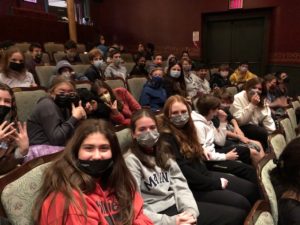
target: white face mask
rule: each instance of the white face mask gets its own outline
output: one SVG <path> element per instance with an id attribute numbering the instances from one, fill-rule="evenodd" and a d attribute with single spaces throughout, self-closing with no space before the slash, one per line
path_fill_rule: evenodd
<path id="1" fill-rule="evenodd" d="M 104 61 L 102 60 L 95 60 L 94 59 L 93 64 L 96 68 L 99 68 L 103 65 Z"/>
<path id="2" fill-rule="evenodd" d="M 184 126 L 189 120 L 189 113 L 187 112 L 185 113 L 184 113 L 180 115 L 174 115 L 170 117 L 171 124 L 172 122 L 176 127 L 180 128 Z"/>
<path id="3" fill-rule="evenodd" d="M 181 74 L 181 71 L 171 70 L 170 72 L 170 76 L 174 78 L 179 78 Z"/>
<path id="4" fill-rule="evenodd" d="M 66 72 L 62 72 L 61 75 L 62 76 L 66 78 L 68 80 L 72 80 L 74 74 L 68 71 L 64 71 Z"/>
<path id="5" fill-rule="evenodd" d="M 220 71 L 220 75 L 224 78 L 226 78 L 228 76 L 229 72 L 227 71 Z"/>

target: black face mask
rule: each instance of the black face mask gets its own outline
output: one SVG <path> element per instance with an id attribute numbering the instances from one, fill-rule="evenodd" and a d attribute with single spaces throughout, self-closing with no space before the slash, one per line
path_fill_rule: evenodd
<path id="1" fill-rule="evenodd" d="M 286 84 L 288 84 L 290 80 L 289 77 L 287 77 L 282 81 Z"/>
<path id="2" fill-rule="evenodd" d="M 40 63 L 42 60 L 42 54 L 37 54 L 34 59 L 36 63 Z"/>
<path id="3" fill-rule="evenodd" d="M 13 70 L 17 72 L 21 72 L 23 69 L 24 71 L 25 65 L 22 61 L 22 63 L 11 62 L 9 63 L 9 67 L 12 71 Z"/>
<path id="4" fill-rule="evenodd" d="M 79 105 L 79 100 L 80 100 L 78 95 L 76 94 L 72 95 L 68 94 L 58 94 L 60 95 L 56 95 L 55 100 L 54 100 L 57 105 L 62 108 L 69 108 L 72 106 L 72 102 L 76 107 Z"/>
<path id="5" fill-rule="evenodd" d="M 78 160 L 78 166 L 80 170 L 89 175 L 95 178 L 98 178 L 110 168 L 113 166 L 113 161 L 111 157 L 110 159 L 102 160 Z"/>
<path id="6" fill-rule="evenodd" d="M 11 109 L 12 108 L 7 106 L 1 105 L 0 108 L 0 122 L 1 124 L 4 120 L 4 119 Z"/>

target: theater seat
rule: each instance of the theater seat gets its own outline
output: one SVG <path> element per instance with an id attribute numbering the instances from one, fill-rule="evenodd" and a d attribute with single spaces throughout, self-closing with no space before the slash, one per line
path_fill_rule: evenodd
<path id="1" fill-rule="evenodd" d="M 275 158 L 274 154 L 268 154 L 259 162 L 257 167 L 257 171 L 259 182 L 260 187 L 264 196 L 264 199 L 268 202 L 269 202 L 271 209 L 271 213 L 275 224 L 277 224 L 278 220 L 278 209 L 277 198 L 271 181 L 270 174 L 270 173 L 276 166 L 273 160 Z"/>
<path id="2" fill-rule="evenodd" d="M 80 59 L 83 64 L 90 64 L 90 60 L 89 59 L 88 54 L 80 53 L 79 55 Z"/>
<path id="3" fill-rule="evenodd" d="M 112 89 L 120 87 L 126 88 L 126 86 L 124 80 L 121 78 L 106 78 L 104 82 L 112 88 Z"/>
<path id="4" fill-rule="evenodd" d="M 37 76 L 40 82 L 40 84 L 42 87 L 49 88 L 50 84 L 50 79 L 54 74 L 55 76 L 55 66 L 36 66 L 35 68 Z"/>
<path id="5" fill-rule="evenodd" d="M 85 44 L 82 44 L 78 43 L 77 46 L 77 51 L 78 53 L 82 53 L 86 52 L 86 48 Z"/>
<path id="6" fill-rule="evenodd" d="M 121 125 L 116 127 L 115 128 L 116 134 L 120 148 L 121 148 L 122 153 L 126 152 L 131 145 L 133 140 L 131 132 L 131 129 L 127 127 Z"/>
<path id="7" fill-rule="evenodd" d="M 286 111 L 289 118 L 291 122 L 292 128 L 295 130 L 297 127 L 297 120 L 295 110 L 294 108 L 288 108 Z"/>
<path id="8" fill-rule="evenodd" d="M 127 79 L 127 82 L 128 88 L 131 93 L 136 100 L 139 101 L 143 88 L 144 84 L 147 82 L 147 78 L 143 77 L 135 77 Z"/>
<path id="9" fill-rule="evenodd" d="M 293 139 L 296 137 L 296 133 L 292 126 L 291 122 L 289 118 L 283 118 L 279 120 L 279 123 L 280 127 L 283 131 L 285 135 L 286 143 L 288 143 Z"/>
<path id="10" fill-rule="evenodd" d="M 66 55 L 66 53 L 61 51 L 53 53 L 54 60 L 56 64 L 63 59 Z"/>
<path id="11" fill-rule="evenodd" d="M 13 89 L 16 101 L 18 120 L 23 122 L 27 121 L 28 118 L 31 114 L 38 100 L 42 97 L 47 96 L 47 94 L 46 89 L 39 87 L 30 87 L 28 88 L 15 88 Z"/>
<path id="12" fill-rule="evenodd" d="M 0 216 L 5 217 L 9 219 L 13 225 L 33 225 L 32 209 L 42 183 L 43 174 L 45 170 L 49 167 L 54 159 L 60 155 L 60 153 L 54 153 L 56 154 L 44 156 L 33 160 L 19 167 L 5 176 L 0 179 L 0 189 L 1 199 L 0 212 Z"/>
<path id="13" fill-rule="evenodd" d="M 275 225 L 270 209 L 270 206 L 267 201 L 262 200 L 258 200 L 252 208 L 246 219 L 244 223 L 244 225 Z"/>
<path id="14" fill-rule="evenodd" d="M 26 42 L 22 42 L 20 43 L 16 43 L 14 46 L 18 48 L 20 51 L 24 53 L 28 51 L 29 49 L 30 43 Z"/>
<path id="15" fill-rule="evenodd" d="M 283 134 L 278 132 L 274 132 L 276 133 L 270 135 L 268 138 L 270 148 L 271 148 L 275 155 L 277 159 L 278 159 L 286 145 L 286 143 L 285 138 Z"/>
<path id="16" fill-rule="evenodd" d="M 85 72 L 90 66 L 91 65 L 79 64 L 75 64 L 77 65 L 72 65 L 73 68 L 75 73 L 78 74 L 83 75 Z"/>

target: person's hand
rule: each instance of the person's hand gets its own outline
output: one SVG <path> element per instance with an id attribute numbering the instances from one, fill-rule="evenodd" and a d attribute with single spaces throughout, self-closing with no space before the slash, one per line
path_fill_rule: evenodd
<path id="1" fill-rule="evenodd" d="M 191 225 L 196 223 L 196 220 L 191 213 L 187 212 L 183 212 L 183 213 L 177 215 L 176 218 L 176 225 Z"/>
<path id="2" fill-rule="evenodd" d="M 27 155 L 29 148 L 29 140 L 27 132 L 27 126 L 25 121 L 23 124 L 20 122 L 18 122 L 18 132 L 16 129 L 13 135 L 12 133 L 14 139 L 16 143 L 19 148 L 20 153 L 24 156 Z"/>
<path id="3" fill-rule="evenodd" d="M 235 160 L 239 157 L 236 151 L 236 148 L 234 148 L 234 149 L 227 153 L 226 154 L 226 160 Z"/>
<path id="4" fill-rule="evenodd" d="M 228 180 L 224 178 L 220 178 L 221 182 L 222 189 L 226 189 L 228 185 L 229 180 L 228 182 Z"/>
<path id="5" fill-rule="evenodd" d="M 234 127 L 234 131 L 233 132 L 239 136 L 245 136 L 242 130 L 238 127 Z"/>
<path id="6" fill-rule="evenodd" d="M 4 121 L 0 126 L 0 140 L 2 140 L 7 137 L 11 135 L 15 132 L 15 128 L 13 127 L 14 123 L 13 122 L 11 123 L 6 122 L 8 121 Z"/>
<path id="7" fill-rule="evenodd" d="M 83 107 L 82 106 L 81 100 L 80 102 L 79 100 L 79 104 L 76 108 L 75 106 L 72 102 L 72 116 L 76 118 L 77 120 L 86 119 L 86 113 Z"/>
<path id="8" fill-rule="evenodd" d="M 226 122 L 227 118 L 227 115 L 225 111 L 224 113 L 224 111 L 220 109 L 219 111 L 218 109 L 218 117 L 221 123 L 222 123 Z"/>
<path id="9" fill-rule="evenodd" d="M 260 101 L 260 97 L 257 93 L 255 94 L 251 97 L 251 103 L 254 105 L 258 105 Z"/>
<path id="10" fill-rule="evenodd" d="M 209 161 L 211 158 L 211 153 L 205 149 L 204 148 L 203 152 L 205 159 Z"/>
<path id="11" fill-rule="evenodd" d="M 115 100 L 112 104 L 111 102 L 109 103 L 105 102 L 105 103 L 111 110 L 113 114 L 118 114 L 119 112 L 118 111 L 117 104 L 117 100 Z"/>
<path id="12" fill-rule="evenodd" d="M 239 140 L 244 143 L 247 144 L 250 142 L 250 139 L 246 138 L 248 137 L 243 136 L 239 136 Z"/>

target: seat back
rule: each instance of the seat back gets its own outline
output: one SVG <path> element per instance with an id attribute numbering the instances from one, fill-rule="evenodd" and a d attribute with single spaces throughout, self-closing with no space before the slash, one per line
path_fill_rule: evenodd
<path id="1" fill-rule="evenodd" d="M 278 159 L 286 145 L 286 141 L 284 135 L 280 133 L 276 133 L 269 136 L 269 145 L 273 151 L 277 159 Z"/>
<path id="2" fill-rule="evenodd" d="M 21 42 L 23 43 L 17 43 L 13 46 L 17 47 L 20 51 L 25 53 L 25 52 L 29 50 L 30 43 L 26 42 Z"/>
<path id="3" fill-rule="evenodd" d="M 238 90 L 236 86 L 230 86 L 226 88 L 226 91 L 234 96 L 234 95 L 238 93 Z"/>
<path id="4" fill-rule="evenodd" d="M 139 101 L 143 88 L 144 84 L 147 82 L 147 78 L 143 77 L 135 77 L 127 79 L 127 82 L 128 88 L 134 98 L 138 101 Z"/>
<path id="5" fill-rule="evenodd" d="M 49 42 L 45 43 L 44 42 L 44 46 L 45 52 L 47 52 L 48 53 L 51 61 L 54 61 L 53 54 L 54 52 L 63 51 L 64 51 L 64 45 L 59 43 Z"/>
<path id="6" fill-rule="evenodd" d="M 106 80 L 104 82 L 112 88 L 112 89 L 120 87 L 126 88 L 126 86 L 124 80 L 121 78 L 114 78 L 110 79 L 106 78 Z"/>
<path id="7" fill-rule="evenodd" d="M 289 118 L 291 122 L 292 128 L 295 130 L 297 127 L 297 120 L 295 110 L 294 108 L 288 108 L 286 111 Z"/>
<path id="8" fill-rule="evenodd" d="M 0 212 L 0 216 L 8 218 L 13 225 L 33 225 L 33 220 L 31 212 L 34 205 L 35 200 L 39 192 L 39 188 L 40 188 L 42 184 L 43 174 L 46 169 L 51 165 L 51 161 L 55 159 L 60 153 L 54 154 L 37 158 L 19 167 L 0 179 L 0 191 L 1 197 Z"/>
<path id="9" fill-rule="evenodd" d="M 260 186 L 262 190 L 264 197 L 264 199 L 268 201 L 270 205 L 271 209 L 271 214 L 276 225 L 278 221 L 278 210 L 277 199 L 276 194 L 273 187 L 270 176 L 270 173 L 276 166 L 272 160 L 276 157 L 272 154 L 269 154 L 264 157 L 259 163 L 257 169 L 258 177 Z"/>
<path id="10" fill-rule="evenodd" d="M 55 76 L 55 66 L 36 66 L 35 68 L 37 76 L 40 82 L 40 86 L 47 88 L 49 88 L 50 84 L 50 79 L 54 74 Z"/>
<path id="11" fill-rule="evenodd" d="M 85 72 L 90 66 L 91 65 L 80 64 L 76 64 L 78 65 L 72 65 L 73 68 L 75 73 L 78 74 L 83 75 Z"/>
<path id="12" fill-rule="evenodd" d="M 76 88 L 76 89 L 85 88 L 90 91 L 91 89 L 92 83 L 89 81 L 77 81 L 75 82 Z"/>
<path id="13" fill-rule="evenodd" d="M 46 53 L 42 53 L 42 62 L 49 64 L 50 64 L 50 62 L 49 55 Z M 28 60 L 32 58 L 31 54 L 27 52 L 25 54 L 25 59 Z"/>
<path id="14" fill-rule="evenodd" d="M 135 63 L 133 62 L 125 62 L 124 65 L 126 69 L 128 75 L 130 73 L 135 65 Z"/>
<path id="15" fill-rule="evenodd" d="M 133 54 L 127 53 L 123 53 L 122 52 L 121 57 L 125 62 L 133 62 L 134 61 L 132 55 Z"/>
<path id="16" fill-rule="evenodd" d="M 292 105 L 295 110 L 300 107 L 300 102 L 298 101 L 294 101 L 293 100 Z"/>
<path id="17" fill-rule="evenodd" d="M 40 88 L 16 88 L 15 87 L 14 92 L 16 103 L 17 110 L 18 120 L 21 121 L 25 122 L 31 114 L 37 102 L 41 97 L 45 97 L 47 94 L 46 89 Z"/>
<path id="18" fill-rule="evenodd" d="M 286 143 L 288 143 L 293 139 L 296 137 L 296 133 L 294 129 L 293 130 L 291 122 L 289 118 L 282 118 L 284 119 L 280 119 L 279 122 L 281 128 L 284 132 L 286 141 Z"/>
<path id="19" fill-rule="evenodd" d="M 80 59 L 83 64 L 90 64 L 90 60 L 89 59 L 88 54 L 80 53 L 79 55 Z"/>
<path id="20" fill-rule="evenodd" d="M 244 223 L 244 225 L 275 225 L 275 224 L 274 220 L 270 211 L 270 206 L 267 201 L 262 200 L 258 200 L 252 208 L 246 219 Z"/>
<path id="21" fill-rule="evenodd" d="M 66 55 L 66 53 L 61 51 L 53 53 L 54 60 L 56 64 L 63 59 Z"/>
<path id="22" fill-rule="evenodd" d="M 131 129 L 127 127 L 120 126 L 119 128 L 116 128 L 116 134 L 120 148 L 121 148 L 122 153 L 126 152 L 127 150 L 131 145 L 133 141 L 132 135 L 131 133 Z"/>

